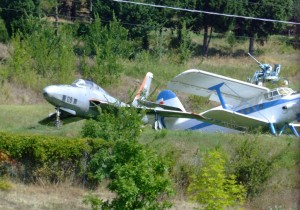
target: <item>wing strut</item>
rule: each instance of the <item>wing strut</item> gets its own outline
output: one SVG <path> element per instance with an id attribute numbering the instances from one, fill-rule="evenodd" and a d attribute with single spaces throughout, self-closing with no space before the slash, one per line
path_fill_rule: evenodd
<path id="1" fill-rule="evenodd" d="M 223 82 L 219 84 L 211 87 L 207 89 L 211 90 L 215 90 L 219 98 L 221 104 L 224 109 L 228 109 L 227 108 L 225 101 L 223 97 L 220 89 L 224 84 L 224 82 Z"/>
<path id="2" fill-rule="evenodd" d="M 290 128 L 290 129 L 297 138 L 300 138 L 300 136 L 297 130 L 294 125 L 295 124 L 291 124 L 285 123 L 283 127 L 281 129 L 278 135 L 279 136 L 284 132 L 287 127 Z M 277 135 L 274 125 L 271 122 L 270 124 L 270 128 L 273 135 Z"/>

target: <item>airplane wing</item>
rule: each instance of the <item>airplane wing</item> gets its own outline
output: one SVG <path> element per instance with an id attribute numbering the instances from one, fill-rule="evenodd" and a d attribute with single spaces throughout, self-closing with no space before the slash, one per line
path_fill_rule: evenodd
<path id="1" fill-rule="evenodd" d="M 206 119 L 210 120 L 215 124 L 223 126 L 232 128 L 231 125 L 234 126 L 244 127 L 245 129 L 252 128 L 260 126 L 265 127 L 269 125 L 269 122 L 263 119 L 253 117 L 236 112 L 226 109 L 224 109 L 220 107 L 216 107 L 216 108 L 206 111 L 200 114 L 202 116 Z"/>
<path id="2" fill-rule="evenodd" d="M 221 85 L 220 90 L 224 99 L 227 104 L 236 105 L 240 104 L 241 101 L 247 100 L 261 94 L 268 92 L 269 90 L 268 88 L 256 85 L 242 81 L 223 76 L 216 74 L 208 72 L 202 70 L 190 69 L 178 75 L 169 82 L 168 88 L 171 89 L 183 92 L 200 96 L 210 97 L 210 100 L 220 102 L 215 90 L 209 90 L 217 85 Z"/>
<path id="3" fill-rule="evenodd" d="M 77 121 L 81 120 L 83 119 L 76 116 L 72 113 L 66 111 L 62 109 L 60 109 L 60 120 L 64 121 L 63 122 L 63 124 L 68 124 Z M 38 122 L 38 123 L 42 125 L 55 126 L 56 114 L 57 113 L 52 113 L 47 117 L 45 118 Z"/>

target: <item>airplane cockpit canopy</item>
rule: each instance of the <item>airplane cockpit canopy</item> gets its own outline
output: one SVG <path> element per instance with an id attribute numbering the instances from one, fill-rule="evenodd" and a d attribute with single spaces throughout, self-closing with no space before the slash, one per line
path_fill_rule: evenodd
<path id="1" fill-rule="evenodd" d="M 282 88 L 277 88 L 269 91 L 268 93 L 264 94 L 265 99 L 270 100 L 288 95 L 290 95 L 296 92 L 290 88 L 284 87 L 280 87 Z"/>
<path id="2" fill-rule="evenodd" d="M 84 88 L 87 87 L 91 89 L 97 90 L 105 93 L 107 92 L 103 90 L 103 89 L 93 82 L 89 80 L 79 79 L 75 80 L 72 84 L 72 86 Z"/>

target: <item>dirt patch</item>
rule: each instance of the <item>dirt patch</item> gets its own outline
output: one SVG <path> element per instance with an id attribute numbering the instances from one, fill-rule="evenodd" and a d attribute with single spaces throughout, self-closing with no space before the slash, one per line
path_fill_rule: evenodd
<path id="1" fill-rule="evenodd" d="M 13 183 L 13 189 L 9 191 L 0 191 L 0 209 L 29 209 L 33 210 L 38 209 L 64 209 L 68 210 L 85 209 L 90 209 L 92 208 L 88 205 L 83 204 L 84 196 L 90 193 L 88 190 L 81 187 L 75 187 L 68 183 L 64 183 L 55 185 L 25 185 L 21 183 Z M 190 203 L 186 201 L 174 199 L 172 202 L 174 203 L 173 207 L 169 210 L 177 210 L 182 209 L 191 210 L 199 206 L 196 204 Z M 102 186 L 92 193 L 105 200 L 107 199 L 111 199 L 115 196 Z"/>

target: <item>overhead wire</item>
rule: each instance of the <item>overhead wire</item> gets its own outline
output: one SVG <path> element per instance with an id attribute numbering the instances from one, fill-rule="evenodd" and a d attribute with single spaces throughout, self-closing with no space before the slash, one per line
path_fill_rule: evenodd
<path id="1" fill-rule="evenodd" d="M 275 22 L 287 24 L 300 25 L 300 23 L 299 22 L 287 21 L 271 19 L 254 17 L 249 16 L 245 16 L 230 14 L 214 12 L 211 12 L 202 10 L 188 9 L 177 7 L 168 6 L 153 4 L 144 3 L 140 2 L 136 2 L 124 0 L 111 0 L 113 1 L 122 3 L 126 3 L 138 5 L 154 7 L 159 8 L 170 9 L 174 10 L 190 12 L 197 13 L 202 13 L 212 15 L 223 16 L 237 18 L 247 19 L 251 20 L 255 20 L 271 22 Z"/>

